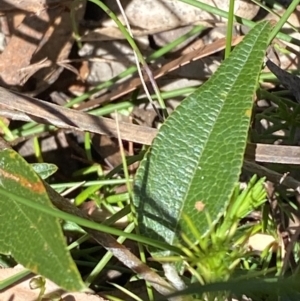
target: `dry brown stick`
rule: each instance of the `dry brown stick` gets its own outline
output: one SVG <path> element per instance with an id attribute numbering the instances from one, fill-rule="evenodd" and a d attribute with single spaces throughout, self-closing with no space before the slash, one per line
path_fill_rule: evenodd
<path id="1" fill-rule="evenodd" d="M 40 122 L 40 123 L 53 125 L 59 128 L 83 131 L 115 137 L 117 137 L 117 128 L 114 120 L 107 118 L 90 115 L 86 113 L 66 108 L 52 104 L 33 98 L 12 92 L 0 87 L 0 104 L 8 108 L 8 110 L 0 110 L 0 115 L 13 119 L 19 120 Z M 246 151 L 246 158 L 249 160 L 254 160 L 258 162 L 262 162 L 286 164 L 300 164 L 300 147 L 294 146 L 271 145 L 265 144 L 254 144 L 248 143 Z M 124 122 L 120 122 L 120 134 L 122 139 L 125 140 L 147 145 L 150 145 L 157 133 L 157 129 L 132 124 Z"/>
<path id="2" fill-rule="evenodd" d="M 300 165 L 300 146 L 276 145 L 267 144 L 253 143 L 248 143 L 246 148 L 245 157 L 246 159 L 258 162 L 270 163 L 287 164 Z"/>
<path id="3" fill-rule="evenodd" d="M 108 118 L 94 116 L 78 111 L 66 108 L 46 102 L 9 91 L 1 87 L 0 88 L 0 104 L 10 109 L 18 111 L 18 116 L 21 117 L 20 112 L 27 114 L 23 115 L 24 119 L 31 120 L 41 123 L 53 125 L 59 128 L 77 130 L 106 135 L 113 137 L 117 137 L 117 130 L 115 121 Z M 151 128 L 144 127 L 144 130 L 141 134 L 139 126 L 130 124 L 128 123 L 120 122 L 121 132 L 121 137 L 122 139 L 144 144 L 150 144 L 157 131 Z M 9 114 L 13 115 L 12 110 Z"/>

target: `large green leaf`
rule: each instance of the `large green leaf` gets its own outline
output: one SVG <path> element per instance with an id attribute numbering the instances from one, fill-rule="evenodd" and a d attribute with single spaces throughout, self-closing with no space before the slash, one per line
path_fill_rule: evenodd
<path id="1" fill-rule="evenodd" d="M 187 215 L 202 234 L 206 233 L 209 228 L 205 212 L 208 213 L 213 223 L 216 223 L 230 199 L 241 169 L 254 97 L 271 27 L 270 22 L 262 22 L 255 26 L 239 45 L 234 50 L 228 59 L 223 62 L 215 74 L 203 85 L 183 101 L 162 126 L 149 151 L 145 156 L 136 175 L 134 191 L 134 203 L 136 207 L 140 232 L 145 235 L 172 244 L 176 243 L 183 231 L 190 239 L 194 240 L 192 233 L 183 218 L 183 214 Z"/>
<path id="2" fill-rule="evenodd" d="M 49 278 L 68 291 L 80 291 L 85 289 L 85 286 L 81 279 L 79 272 L 68 251 L 59 221 L 59 220 L 37 210 L 34 210 L 11 199 L 8 199 L 0 195 L 0 253 L 7 254 L 12 254 L 15 260 L 33 272 Z M 29 164 L 17 153 L 10 149 L 5 149 L 0 151 L 0 180 L 1 188 L 15 194 L 34 201 L 45 206 L 52 206 L 41 179 L 37 175 Z"/>

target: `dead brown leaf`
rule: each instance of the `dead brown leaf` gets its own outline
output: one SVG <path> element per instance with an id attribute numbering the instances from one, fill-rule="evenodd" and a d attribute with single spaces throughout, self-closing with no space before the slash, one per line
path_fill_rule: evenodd
<path id="1" fill-rule="evenodd" d="M 10 40 L 4 51 L 0 56 L 0 73 L 2 85 L 8 87 L 13 87 L 26 92 L 31 92 L 32 96 L 44 90 L 56 80 L 63 68 L 56 63 L 68 57 L 74 41 L 72 36 L 73 32 L 70 16 L 70 6 L 56 5 L 52 7 L 43 8 L 36 13 L 27 14 L 21 24 L 13 30 Z M 83 17 L 84 9 L 84 3 L 80 2 L 75 9 L 75 14 L 78 21 Z M 33 76 L 31 76 L 33 87 L 23 87 L 29 77 L 28 74 Z M 38 63 L 47 59 L 47 65 Z M 30 69 L 30 72 L 24 75 L 22 71 Z"/>

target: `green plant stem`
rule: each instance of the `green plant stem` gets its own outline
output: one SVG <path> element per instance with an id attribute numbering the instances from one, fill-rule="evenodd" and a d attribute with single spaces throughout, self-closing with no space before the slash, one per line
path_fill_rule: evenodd
<path id="1" fill-rule="evenodd" d="M 89 98 L 94 94 L 102 90 L 103 89 L 111 87 L 111 86 L 119 80 L 124 78 L 136 72 L 137 71 L 137 67 L 136 66 L 132 66 L 130 67 L 113 78 L 105 82 L 100 84 L 93 89 L 73 99 L 65 105 L 67 106 L 65 107 L 72 107 L 72 106 L 81 102 Z M 148 62 L 159 58 L 169 52 L 186 39 L 201 32 L 205 27 L 201 25 L 197 25 L 199 26 L 196 26 L 189 32 L 183 36 L 175 40 L 169 44 L 151 54 L 146 60 Z"/>
<path id="2" fill-rule="evenodd" d="M 4 290 L 4 289 L 20 280 L 27 276 L 31 274 L 32 272 L 26 269 L 23 270 L 14 275 L 0 281 L 0 290 Z"/>
<path id="3" fill-rule="evenodd" d="M 141 53 L 134 40 L 126 29 L 117 17 L 102 1 L 98 0 L 90 0 L 88 1 L 92 2 L 97 5 L 115 22 L 122 33 L 130 45 L 134 52 L 137 56 L 138 60 L 144 68 L 150 80 L 156 95 L 161 108 L 166 112 L 166 107 L 157 85 L 155 81 L 150 79 L 153 79 L 153 76 L 146 62 L 146 61 Z"/>
<path id="4" fill-rule="evenodd" d="M 216 7 L 211 6 L 200 1 L 194 0 L 178 0 L 181 2 L 189 4 L 195 7 L 197 7 L 208 12 L 209 12 L 214 15 L 217 15 L 224 18 L 228 19 L 228 13 Z M 288 42 L 292 43 L 296 45 L 300 46 L 300 40 L 289 36 L 289 35 L 279 32 L 278 31 L 277 37 L 282 40 Z M 244 18 L 239 17 L 235 15 L 234 16 L 234 21 L 240 24 L 242 24 L 252 28 L 256 25 L 256 22 L 248 20 Z"/>
<path id="5" fill-rule="evenodd" d="M 76 17 L 76 9 L 78 5 L 80 2 L 80 0 L 76 0 L 72 2 L 71 7 L 70 15 L 71 19 L 72 26 L 73 32 L 73 36 L 75 40 L 77 43 L 79 49 L 83 48 L 82 47 L 81 37 L 80 36 L 77 22 Z"/>
<path id="6" fill-rule="evenodd" d="M 79 185 L 81 187 L 85 187 L 97 185 L 102 185 L 100 186 L 109 185 L 120 185 L 125 184 L 127 180 L 125 179 L 108 179 L 104 180 L 99 180 L 83 182 L 75 182 L 63 183 L 53 184 L 50 186 L 54 189 L 68 188 Z M 80 185 L 81 183 L 83 185 Z"/>
<path id="7" fill-rule="evenodd" d="M 232 36 L 233 30 L 234 12 L 234 4 L 235 0 L 230 0 L 229 7 L 229 15 L 227 27 L 226 42 L 225 55 L 225 59 L 230 56 L 231 50 Z"/>
<path id="8" fill-rule="evenodd" d="M 285 12 L 280 19 L 276 24 L 271 33 L 269 39 L 269 44 L 279 33 L 279 32 L 283 26 L 287 21 L 290 16 L 295 10 L 299 4 L 299 0 L 293 0 L 292 2 L 286 10 Z"/>
<path id="9" fill-rule="evenodd" d="M 113 255 L 111 252 L 106 252 L 106 253 L 101 259 L 86 279 L 85 282 L 86 285 L 89 286 L 94 282 L 96 278 L 105 267 Z M 133 231 L 134 227 L 134 223 L 132 223 L 128 225 L 124 231 L 124 233 L 130 233 Z M 116 240 L 121 244 L 123 244 L 127 237 L 121 236 Z"/>
<path id="10" fill-rule="evenodd" d="M 66 103 L 65 107 L 71 107 L 76 104 L 80 103 L 89 98 L 96 93 L 102 90 L 110 87 L 120 80 L 136 72 L 138 67 L 132 66 L 127 69 L 120 73 L 120 74 L 105 82 L 100 84 L 91 90 L 77 97 Z M 188 38 L 193 36 L 201 32 L 205 27 L 201 25 L 197 25 L 190 31 L 186 34 L 178 38 L 172 42 L 160 49 L 151 54 L 146 60 L 148 62 L 159 58 L 169 52 L 177 46 Z M 12 131 L 13 133 L 24 136 L 33 135 L 40 133 L 44 131 L 56 129 L 54 127 L 39 125 L 33 122 L 31 122 L 24 125 L 19 129 Z M 132 103 L 127 102 L 123 102 L 103 107 L 104 108 L 94 110 L 88 112 L 90 113 L 98 116 L 108 114 L 116 110 L 127 109 L 132 107 Z M 154 95 L 152 95 L 153 100 L 158 98 Z"/>
<path id="11" fill-rule="evenodd" d="M 279 18 L 281 18 L 281 16 L 273 10 L 266 5 L 256 0 L 251 0 L 252 2 L 256 4 L 262 8 L 266 11 L 275 16 Z M 286 22 L 286 24 L 287 24 L 296 32 L 298 32 L 297 28 L 292 24 L 290 22 Z M 273 9 L 276 9 L 274 6 Z M 282 7 L 281 8 L 282 10 Z"/>

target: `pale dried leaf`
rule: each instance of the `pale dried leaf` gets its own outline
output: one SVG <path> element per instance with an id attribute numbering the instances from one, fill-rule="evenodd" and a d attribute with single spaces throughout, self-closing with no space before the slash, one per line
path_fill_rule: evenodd
<path id="1" fill-rule="evenodd" d="M 30 283 L 31 279 L 36 276 L 31 275 L 31 276 L 24 279 L 4 290 L 0 292 L 0 301 L 25 301 L 32 301 L 37 300 L 40 290 L 36 289 L 34 290 L 30 289 Z M 99 296 L 85 293 L 67 293 L 61 290 L 56 284 L 49 280 L 46 280 L 46 289 L 45 293 L 44 298 L 50 298 L 56 296 L 60 296 L 63 301 L 103 301 L 107 300 Z M 18 267 L 16 268 L 10 268 L 0 269 L 0 281 L 12 276 L 17 273 L 23 270 L 23 268 Z"/>
<path id="2" fill-rule="evenodd" d="M 195 7 L 176 0 L 133 0 L 129 2 L 124 0 L 122 2 L 127 17 L 132 27 L 150 30 L 169 27 L 169 29 L 192 24 L 196 22 L 209 22 L 210 24 L 214 24 L 226 21 L 226 20 L 199 9 Z M 259 7 L 250 1 L 242 0 L 235 0 L 235 13 L 242 17 L 253 18 L 257 13 Z M 230 0 L 203 0 L 200 2 L 217 7 L 225 11 L 228 11 L 229 3 Z M 115 2 L 109 2 L 110 9 L 115 12 L 119 10 Z M 103 23 L 105 27 L 115 26 L 112 20 L 108 20 Z M 118 16 L 123 19 L 119 14 Z"/>
<path id="3" fill-rule="evenodd" d="M 131 26 L 132 33 L 134 37 L 140 37 L 159 33 L 186 26 L 202 25 L 207 27 L 211 27 L 221 23 L 227 22 L 226 20 L 194 7 L 176 0 L 167 0 L 163 1 L 157 0 L 134 0 L 129 3 L 126 1 L 122 1 L 125 12 Z M 110 19 L 106 19 L 97 29 L 86 31 L 82 38 L 83 41 L 99 41 L 120 39 L 124 39 L 124 36 L 114 22 Z M 235 0 L 235 12 L 238 16 L 251 19 L 257 14 L 259 7 L 255 4 L 249 1 L 243 0 Z M 229 0 L 204 0 L 203 3 L 217 7 L 223 10 L 228 11 Z M 110 9 L 115 12 L 120 11 L 115 2 L 109 2 Z M 122 16 L 118 13 L 118 17 L 123 20 Z"/>
<path id="4" fill-rule="evenodd" d="M 261 252 L 265 250 L 268 247 L 272 246 L 271 249 L 275 251 L 278 247 L 278 244 L 273 236 L 266 234 L 259 233 L 252 235 L 248 240 L 247 245 L 250 250 L 256 252 Z"/>

